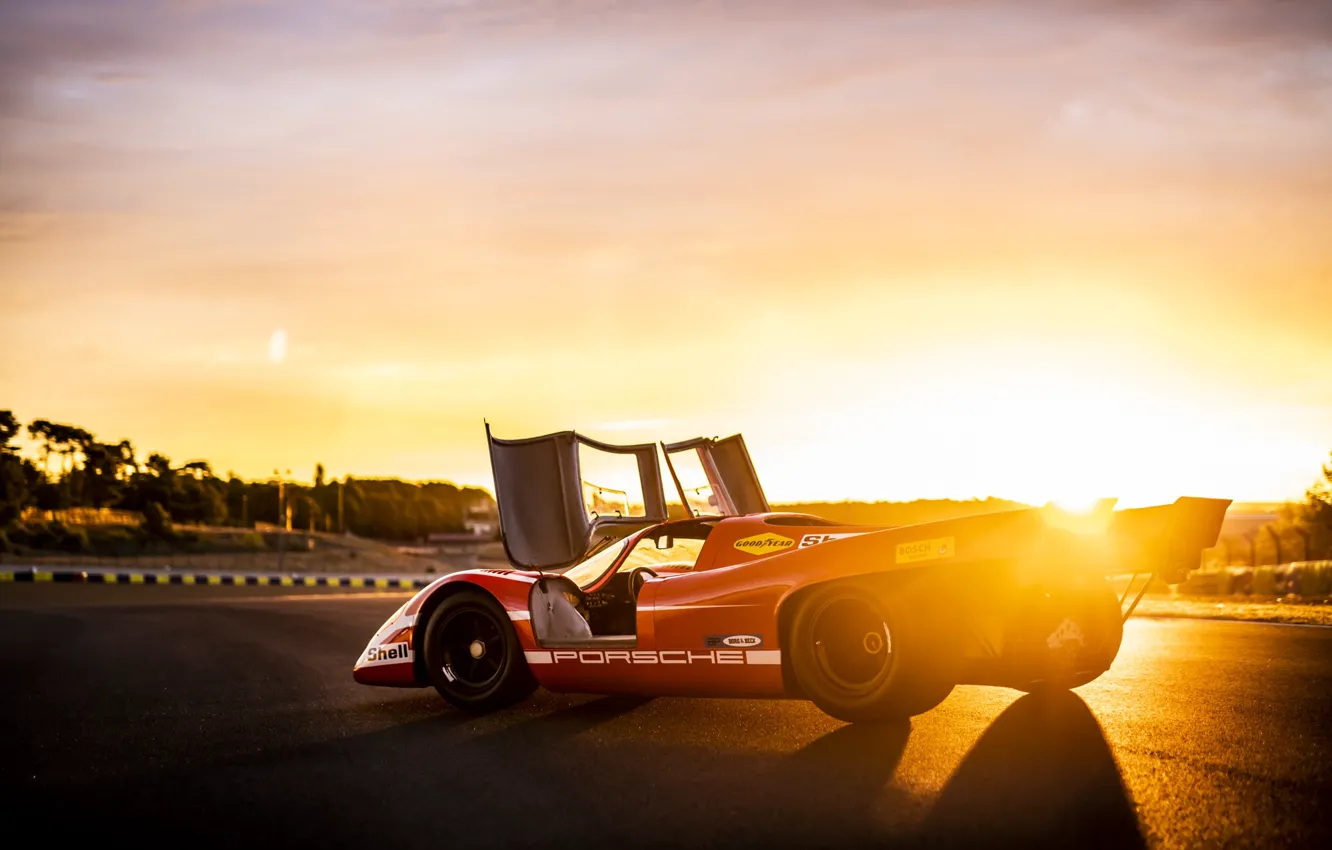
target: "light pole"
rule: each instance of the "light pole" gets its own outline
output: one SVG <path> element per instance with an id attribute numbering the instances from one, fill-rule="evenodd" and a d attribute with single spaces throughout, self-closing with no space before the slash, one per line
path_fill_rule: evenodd
<path id="1" fill-rule="evenodd" d="M 286 534 L 290 529 L 290 510 L 285 499 L 285 484 L 283 475 L 275 468 L 274 473 L 278 480 L 278 523 L 279 527 L 278 538 L 278 552 L 279 556 L 278 567 L 279 573 L 283 570 L 285 558 L 285 546 Z M 291 474 L 289 469 L 286 474 Z"/>
<path id="2" fill-rule="evenodd" d="M 274 469 L 273 473 L 277 479 L 278 483 L 277 520 L 277 525 L 283 526 L 284 497 L 284 482 L 281 473 L 278 469 Z"/>

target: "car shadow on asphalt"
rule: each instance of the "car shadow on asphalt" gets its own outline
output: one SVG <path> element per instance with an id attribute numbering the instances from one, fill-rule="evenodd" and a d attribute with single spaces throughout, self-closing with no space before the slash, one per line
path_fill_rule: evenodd
<path id="1" fill-rule="evenodd" d="M 707 738 L 714 730 L 699 728 L 697 740 L 657 732 L 660 714 L 636 712 L 648 698 L 542 696 L 539 715 L 521 707 L 478 718 L 448 711 L 363 734 L 181 764 L 109 786 L 45 790 L 79 792 L 80 807 L 46 823 L 62 836 L 102 834 L 136 838 L 139 845 L 247 846 L 280 844 L 341 846 L 608 846 L 698 846 L 755 847 L 879 845 L 1143 846 L 1135 817 L 1099 724 L 1076 695 L 1019 698 L 986 729 L 932 804 L 895 786 L 894 777 L 911 733 L 909 723 L 840 726 L 788 755 Z M 764 721 L 801 724 L 795 704 L 763 715 Z M 409 714 L 423 707 L 410 699 Z"/>
<path id="2" fill-rule="evenodd" d="M 1112 752 L 1097 720 L 1082 700 L 1070 691 L 1024 695 L 1004 711 L 984 732 L 942 789 L 921 830 L 922 843 L 971 846 L 1146 847 L 1137 818 Z"/>

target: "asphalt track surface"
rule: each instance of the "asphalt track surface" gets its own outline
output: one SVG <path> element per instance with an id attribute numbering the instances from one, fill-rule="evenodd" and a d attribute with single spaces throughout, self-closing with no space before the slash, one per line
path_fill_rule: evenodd
<path id="1" fill-rule="evenodd" d="M 538 693 L 522 706 L 477 719 L 446 708 L 431 691 L 371 689 L 353 684 L 349 667 L 373 630 L 407 595 L 345 594 L 287 589 L 0 585 L 0 766 L 0 810 L 10 838 L 21 828 L 47 846 L 74 840 L 112 846 L 558 847 L 1009 846 L 1323 846 L 1332 809 L 1332 629 L 1182 620 L 1133 620 L 1114 670 L 1074 693 L 1044 699 L 991 688 L 961 687 L 938 708 L 905 724 L 886 727 L 844 725 L 803 702 L 659 698 L 652 701 Z"/>

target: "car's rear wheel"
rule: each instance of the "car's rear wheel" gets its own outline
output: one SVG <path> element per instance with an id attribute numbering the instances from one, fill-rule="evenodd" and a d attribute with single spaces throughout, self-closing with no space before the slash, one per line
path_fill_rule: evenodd
<path id="1" fill-rule="evenodd" d="M 1014 619 L 1027 624 L 1025 629 L 1019 628 L 1009 642 L 1031 648 L 1030 670 L 1032 679 L 1018 685 L 1019 689 L 1030 692 L 1058 691 L 1076 688 L 1097 678 L 1110 667 L 1121 646 L 1123 634 L 1123 620 L 1118 597 L 1106 582 L 1099 581 L 1088 587 L 1049 590 L 1030 602 Z"/>
<path id="2" fill-rule="evenodd" d="M 789 633 L 789 655 L 794 675 L 802 692 L 823 711 L 839 719 L 854 722 L 895 721 L 925 712 L 943 701 L 955 685 L 954 651 L 949 643 L 931 640 L 928 621 L 884 589 L 848 581 L 817 588 L 799 602 Z"/>
<path id="3" fill-rule="evenodd" d="M 423 635 L 424 654 L 429 680 L 443 698 L 456 707 L 470 712 L 486 712 L 505 706 L 529 696 L 536 686 L 508 617 L 498 603 L 482 592 L 464 591 L 448 597 L 432 613 Z"/>

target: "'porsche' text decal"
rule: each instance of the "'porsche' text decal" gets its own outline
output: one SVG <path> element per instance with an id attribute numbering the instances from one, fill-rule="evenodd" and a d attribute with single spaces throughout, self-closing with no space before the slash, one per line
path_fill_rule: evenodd
<path id="1" fill-rule="evenodd" d="M 564 664 L 609 665 L 623 664 L 640 665 L 697 665 L 701 664 L 718 665 L 780 665 L 781 650 L 708 650 L 704 651 L 680 650 L 647 651 L 585 650 L 561 650 L 557 651 L 525 651 L 524 655 L 528 664 Z"/>
<path id="2" fill-rule="evenodd" d="M 795 541 L 791 538 L 769 532 L 737 540 L 733 545 L 735 549 L 757 555 L 766 555 L 781 551 L 795 546 Z"/>
<path id="3" fill-rule="evenodd" d="M 896 563 L 910 563 L 947 558 L 955 556 L 955 540 L 952 536 L 897 544 L 896 549 Z"/>

